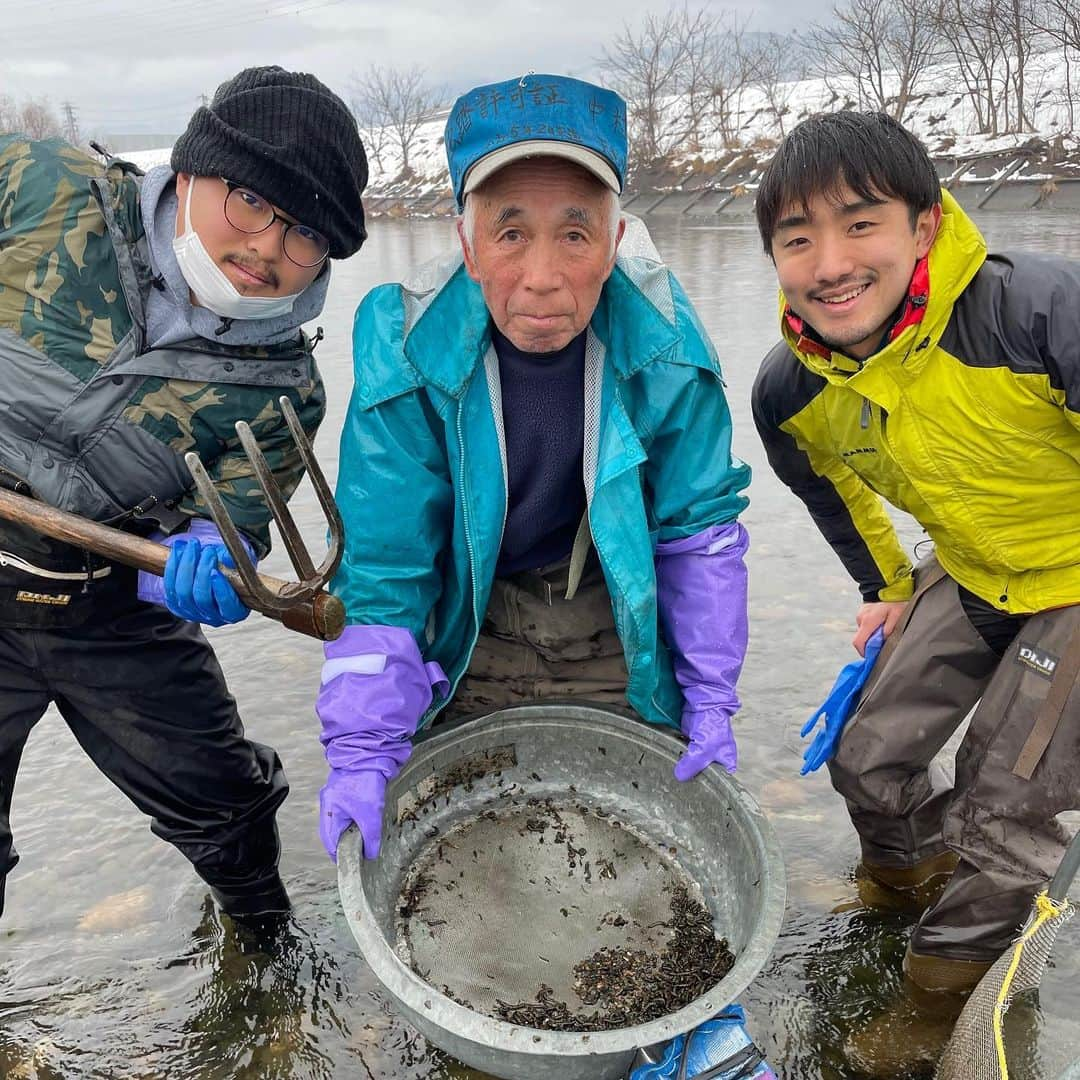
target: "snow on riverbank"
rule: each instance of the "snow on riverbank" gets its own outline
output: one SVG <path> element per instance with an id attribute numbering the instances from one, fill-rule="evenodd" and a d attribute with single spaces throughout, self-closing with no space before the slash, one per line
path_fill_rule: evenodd
<path id="1" fill-rule="evenodd" d="M 1028 99 L 1034 102 L 1034 131 L 996 136 L 976 134 L 977 118 L 955 67 L 943 66 L 929 73 L 923 84 L 925 90 L 913 97 L 902 121 L 924 140 L 932 156 L 962 164 L 954 179 L 964 181 L 963 161 L 994 157 L 1003 158 L 999 173 L 1017 179 L 1045 181 L 1056 175 L 1080 175 L 1080 140 L 1069 128 L 1069 111 L 1064 68 L 1057 53 L 1031 57 L 1028 62 Z M 745 151 L 749 182 L 767 161 L 779 135 L 802 119 L 817 112 L 861 107 L 854 95 L 820 77 L 780 85 L 769 97 L 759 88 L 747 88 L 737 105 L 738 147 Z M 400 203 L 431 203 L 433 210 L 450 191 L 443 149 L 443 131 L 448 113 L 444 108 L 421 127 L 409 153 L 411 174 L 401 176 L 401 156 L 391 147 L 370 163 L 371 177 L 366 197 L 378 201 L 382 210 Z M 654 173 L 645 184 L 660 190 L 680 187 L 679 176 L 733 158 L 733 148 L 715 137 L 705 140 L 692 155 L 673 156 L 664 176 Z M 169 148 L 123 155 L 144 169 L 169 162 Z M 1015 150 L 1033 158 L 1024 167 L 1014 168 Z M 982 182 L 999 178 L 993 173 L 978 176 Z"/>

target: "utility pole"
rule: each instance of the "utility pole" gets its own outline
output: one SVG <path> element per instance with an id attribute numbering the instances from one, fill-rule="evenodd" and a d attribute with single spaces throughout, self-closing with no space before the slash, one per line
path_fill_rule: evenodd
<path id="1" fill-rule="evenodd" d="M 65 101 L 62 105 L 63 123 L 63 128 L 64 138 L 73 145 L 78 145 L 80 140 L 78 122 L 76 110 L 73 104 L 69 101 Z"/>

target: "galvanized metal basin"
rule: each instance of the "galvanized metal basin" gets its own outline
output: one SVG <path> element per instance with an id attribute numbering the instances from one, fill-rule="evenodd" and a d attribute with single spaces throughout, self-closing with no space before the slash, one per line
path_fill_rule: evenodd
<path id="1" fill-rule="evenodd" d="M 694 1028 L 739 996 L 764 965 L 779 933 L 785 904 L 784 870 L 778 842 L 755 800 L 725 771 L 714 766 L 692 781 L 681 785 L 671 773 L 684 745 L 676 734 L 593 705 L 544 703 L 501 711 L 439 733 L 419 743 L 405 768 L 388 790 L 381 856 L 375 862 L 361 859 L 359 835 L 353 828 L 343 837 L 338 856 L 339 887 L 345 913 L 362 954 L 400 1012 L 433 1043 L 467 1065 L 509 1080 L 614 1080 L 627 1074 L 638 1048 L 657 1044 Z M 602 1032 L 550 1032 L 507 1023 L 461 1005 L 417 975 L 399 954 L 398 927 L 402 887 L 411 866 L 460 823 L 499 805 L 509 790 L 541 798 L 578 793 L 666 852 L 699 887 L 719 933 L 727 938 L 736 959 L 724 978 L 682 1009 L 649 1023 Z M 495 918 L 487 946 L 497 950 L 512 913 L 502 912 L 503 925 Z"/>

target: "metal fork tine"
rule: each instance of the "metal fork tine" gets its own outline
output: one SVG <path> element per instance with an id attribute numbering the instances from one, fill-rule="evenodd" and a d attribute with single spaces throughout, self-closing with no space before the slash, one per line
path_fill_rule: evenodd
<path id="1" fill-rule="evenodd" d="M 256 605 L 272 610 L 280 610 L 282 606 L 277 597 L 262 585 L 240 537 L 239 533 L 201 461 L 195 453 L 189 451 L 185 456 L 185 461 L 200 493 L 207 504 L 212 517 L 233 560 L 243 583 L 251 598 L 257 601 Z"/>
<path id="2" fill-rule="evenodd" d="M 287 506 L 285 499 L 248 424 L 244 421 L 237 421 L 235 428 L 255 474 L 268 506 L 276 522 L 293 565 L 302 583 L 307 584 L 317 577 L 315 567 L 299 533 L 293 517 Z"/>
<path id="3" fill-rule="evenodd" d="M 264 612 L 284 612 L 316 597 L 334 574 L 341 560 L 344 546 L 344 526 L 329 486 L 314 453 L 311 443 L 288 397 L 278 399 L 295 445 L 310 478 L 328 525 L 328 552 L 317 569 L 302 538 L 282 492 L 248 424 L 243 421 L 236 422 L 236 431 L 300 580 L 277 585 L 274 592 L 263 584 L 244 546 L 237 528 L 200 459 L 193 453 L 185 454 L 185 461 L 235 564 L 249 606 Z"/>
<path id="4" fill-rule="evenodd" d="M 328 528 L 328 552 L 318 570 L 318 576 L 327 583 L 336 571 L 343 555 L 344 541 L 344 525 L 331 489 L 316 457 L 312 446 L 288 397 L 281 396 L 279 403 L 326 519 Z"/>

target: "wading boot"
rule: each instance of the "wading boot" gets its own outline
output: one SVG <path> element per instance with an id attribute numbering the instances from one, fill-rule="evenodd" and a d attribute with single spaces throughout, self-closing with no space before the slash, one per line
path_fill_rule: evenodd
<path id="1" fill-rule="evenodd" d="M 261 953 L 273 958 L 281 956 L 294 944 L 293 921 L 290 914 L 277 912 L 256 916 L 232 917 L 237 949 L 241 954 Z"/>
<path id="2" fill-rule="evenodd" d="M 922 1000 L 911 996 L 909 986 L 905 983 L 904 991 L 890 1005 L 864 1025 L 851 1033 L 844 1044 L 844 1058 L 859 1074 L 873 1080 L 895 1080 L 899 1077 L 926 1072 L 935 1065 L 947 1045 L 965 999 L 962 995 L 937 995 L 940 999 L 932 1009 L 925 1008 Z"/>
<path id="3" fill-rule="evenodd" d="M 956 960 L 935 955 L 913 953 L 909 945 L 903 961 L 904 987 L 900 997 L 881 1013 L 848 1037 L 844 1053 L 850 1064 L 869 1077 L 882 1079 L 933 1066 L 941 1056 L 967 998 L 995 961 Z"/>
<path id="4" fill-rule="evenodd" d="M 966 998 L 978 984 L 997 958 L 983 961 L 959 960 L 932 954 L 915 953 L 909 944 L 903 960 L 904 975 L 915 996 L 928 1004 L 949 997 Z"/>
<path id="5" fill-rule="evenodd" d="M 945 851 L 906 868 L 880 866 L 863 861 L 856 867 L 855 880 L 861 904 L 864 908 L 892 912 L 903 912 L 918 916 L 938 901 L 958 861 L 958 856 L 950 851 Z"/>
<path id="6" fill-rule="evenodd" d="M 269 875 L 265 875 L 253 886 L 245 884 L 226 887 L 210 883 L 211 893 L 222 911 L 237 921 L 279 915 L 288 916 L 292 909 L 288 894 L 278 872 L 274 869 Z"/>
<path id="7" fill-rule="evenodd" d="M 281 878 L 274 871 L 269 880 L 262 882 L 257 890 L 233 890 L 227 893 L 220 888 L 212 887 L 211 891 L 223 914 L 230 917 L 236 928 L 237 942 L 243 951 L 258 951 L 273 955 L 279 950 L 281 942 L 291 923 L 291 904 Z"/>

